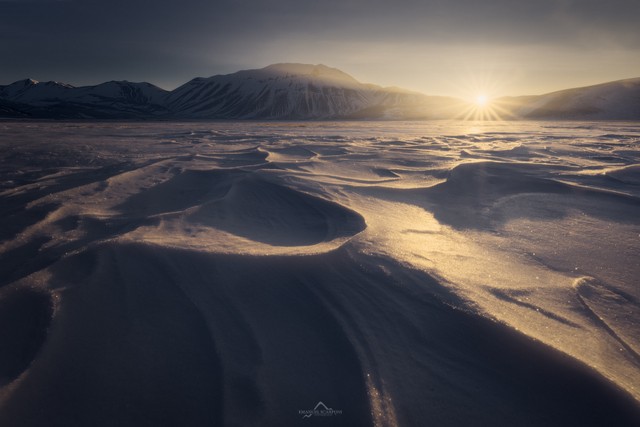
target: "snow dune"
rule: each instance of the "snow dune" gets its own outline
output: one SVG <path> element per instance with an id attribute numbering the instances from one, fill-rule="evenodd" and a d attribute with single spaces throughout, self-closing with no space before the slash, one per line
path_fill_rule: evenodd
<path id="1" fill-rule="evenodd" d="M 640 248 L 639 125 L 631 123 L 477 123 L 443 122 L 291 123 L 0 123 L 0 218 L 0 426 L 342 425 L 346 426 L 491 425 L 547 426 L 586 425 L 635 426 L 640 416 L 640 293 L 638 286 Z M 301 412 L 326 407 L 338 412 L 304 418 Z"/>

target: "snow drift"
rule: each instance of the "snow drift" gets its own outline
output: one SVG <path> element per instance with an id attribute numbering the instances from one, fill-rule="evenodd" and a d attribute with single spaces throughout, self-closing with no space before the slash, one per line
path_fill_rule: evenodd
<path id="1" fill-rule="evenodd" d="M 640 415 L 639 273 L 640 195 L 637 178 L 640 130 L 636 124 L 550 123 L 498 124 L 358 122 L 287 123 L 49 123 L 20 121 L 0 123 L 0 219 L 0 425 L 5 426 L 124 426 L 285 425 L 406 426 L 427 425 L 634 426 Z"/>

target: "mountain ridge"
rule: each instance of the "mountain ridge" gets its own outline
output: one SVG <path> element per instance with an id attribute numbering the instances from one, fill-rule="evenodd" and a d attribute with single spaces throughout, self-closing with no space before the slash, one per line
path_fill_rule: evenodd
<path id="1" fill-rule="evenodd" d="M 523 117 L 533 119 L 583 119 L 587 118 L 602 120 L 640 120 L 640 77 L 618 80 L 586 86 L 555 91 L 539 95 L 531 95 L 511 97 L 503 97 L 496 100 L 497 105 L 502 105 L 512 112 L 516 117 Z"/>
<path id="2" fill-rule="evenodd" d="M 0 87 L 0 118 L 95 119 L 157 119 L 162 120 L 185 119 L 264 120 L 290 119 L 297 120 L 351 119 L 452 119 L 470 117 L 469 111 L 480 108 L 457 98 L 442 96 L 432 96 L 396 87 L 385 87 L 361 82 L 341 70 L 320 64 L 276 63 L 260 69 L 242 70 L 234 73 L 195 78 L 169 92 L 148 82 L 111 81 L 92 86 L 77 86 L 53 81 L 41 82 L 31 79 L 25 79 Z M 582 119 L 605 120 L 640 120 L 640 78 L 631 78 L 537 95 L 502 97 L 491 101 L 501 119 Z"/>

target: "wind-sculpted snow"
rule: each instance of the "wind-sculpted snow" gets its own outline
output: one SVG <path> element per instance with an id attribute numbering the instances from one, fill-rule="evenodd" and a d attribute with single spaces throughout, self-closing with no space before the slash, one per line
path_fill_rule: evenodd
<path id="1" fill-rule="evenodd" d="M 640 273 L 640 126 L 632 123 L 510 123 L 430 122 L 236 123 L 0 123 L 0 426 L 159 426 L 342 425 L 346 426 L 501 425 L 536 426 L 598 425 L 634 426 L 640 418 L 640 292 L 636 283 Z"/>

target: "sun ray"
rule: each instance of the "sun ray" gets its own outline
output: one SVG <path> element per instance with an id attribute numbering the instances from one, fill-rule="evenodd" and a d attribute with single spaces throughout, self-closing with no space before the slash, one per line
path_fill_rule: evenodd
<path id="1" fill-rule="evenodd" d="M 509 108 L 508 100 L 501 98 L 515 79 L 514 75 L 497 71 L 488 65 L 470 63 L 467 69 L 460 70 L 452 78 L 458 83 L 452 85 L 462 102 L 457 106 L 458 111 L 454 119 L 467 120 L 478 120 L 495 121 L 514 119 L 513 108 Z"/>

